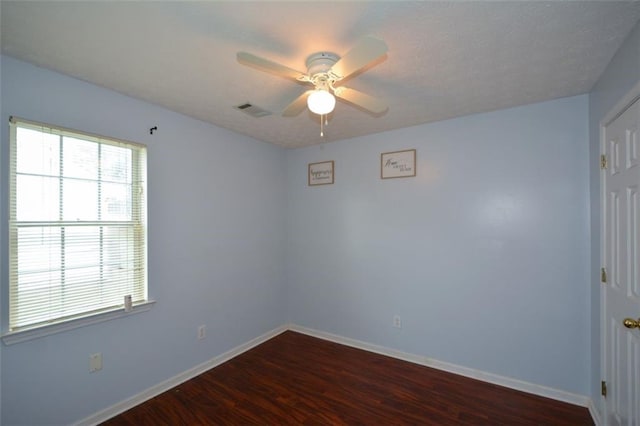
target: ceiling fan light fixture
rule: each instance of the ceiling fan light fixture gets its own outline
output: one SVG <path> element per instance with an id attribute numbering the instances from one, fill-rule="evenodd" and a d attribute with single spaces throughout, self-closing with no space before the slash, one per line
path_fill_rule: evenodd
<path id="1" fill-rule="evenodd" d="M 336 100 L 334 96 L 326 90 L 319 89 L 315 90 L 308 96 L 307 101 L 308 108 L 314 113 L 320 115 L 324 115 L 328 114 L 334 110 L 336 102 Z"/>

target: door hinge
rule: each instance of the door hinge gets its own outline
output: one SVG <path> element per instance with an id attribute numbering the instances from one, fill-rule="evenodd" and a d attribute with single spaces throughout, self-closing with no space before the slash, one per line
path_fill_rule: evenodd
<path id="1" fill-rule="evenodd" d="M 601 270 L 601 283 L 607 283 L 607 273 L 606 268 L 602 267 Z"/>
<path id="2" fill-rule="evenodd" d="M 607 395 L 607 385 L 605 381 L 601 381 L 601 395 L 604 397 L 608 396 Z"/>
<path id="3" fill-rule="evenodd" d="M 607 169 L 608 165 L 608 163 L 607 158 L 605 154 L 602 154 L 600 158 L 600 163 L 601 169 Z"/>

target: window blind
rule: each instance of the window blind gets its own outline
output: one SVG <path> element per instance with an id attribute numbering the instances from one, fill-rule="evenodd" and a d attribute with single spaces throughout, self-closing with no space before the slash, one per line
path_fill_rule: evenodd
<path id="1" fill-rule="evenodd" d="M 133 304 L 145 302 L 147 298 L 146 148 L 141 145 L 97 136 L 15 118 L 10 119 L 10 155 L 9 276 L 9 326 L 11 332 L 38 327 L 122 308 L 125 296 L 131 296 Z"/>

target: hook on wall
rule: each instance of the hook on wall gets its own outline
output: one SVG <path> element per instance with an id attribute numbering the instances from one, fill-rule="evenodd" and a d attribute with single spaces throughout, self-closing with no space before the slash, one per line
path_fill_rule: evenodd
<path id="1" fill-rule="evenodd" d="M 153 126 L 155 127 L 150 128 L 150 134 L 153 135 L 154 133 L 155 130 L 156 132 L 158 128 L 156 127 L 158 126 Z"/>

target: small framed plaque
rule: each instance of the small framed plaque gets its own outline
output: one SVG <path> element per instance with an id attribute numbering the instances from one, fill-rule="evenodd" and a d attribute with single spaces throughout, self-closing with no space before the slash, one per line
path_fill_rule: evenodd
<path id="1" fill-rule="evenodd" d="M 308 185 L 310 186 L 325 185 L 334 183 L 334 161 L 327 161 L 323 162 L 311 163 L 308 166 Z"/>
<path id="2" fill-rule="evenodd" d="M 381 155 L 381 178 L 383 179 L 409 177 L 416 177 L 416 148 L 407 150 L 383 153 Z"/>

